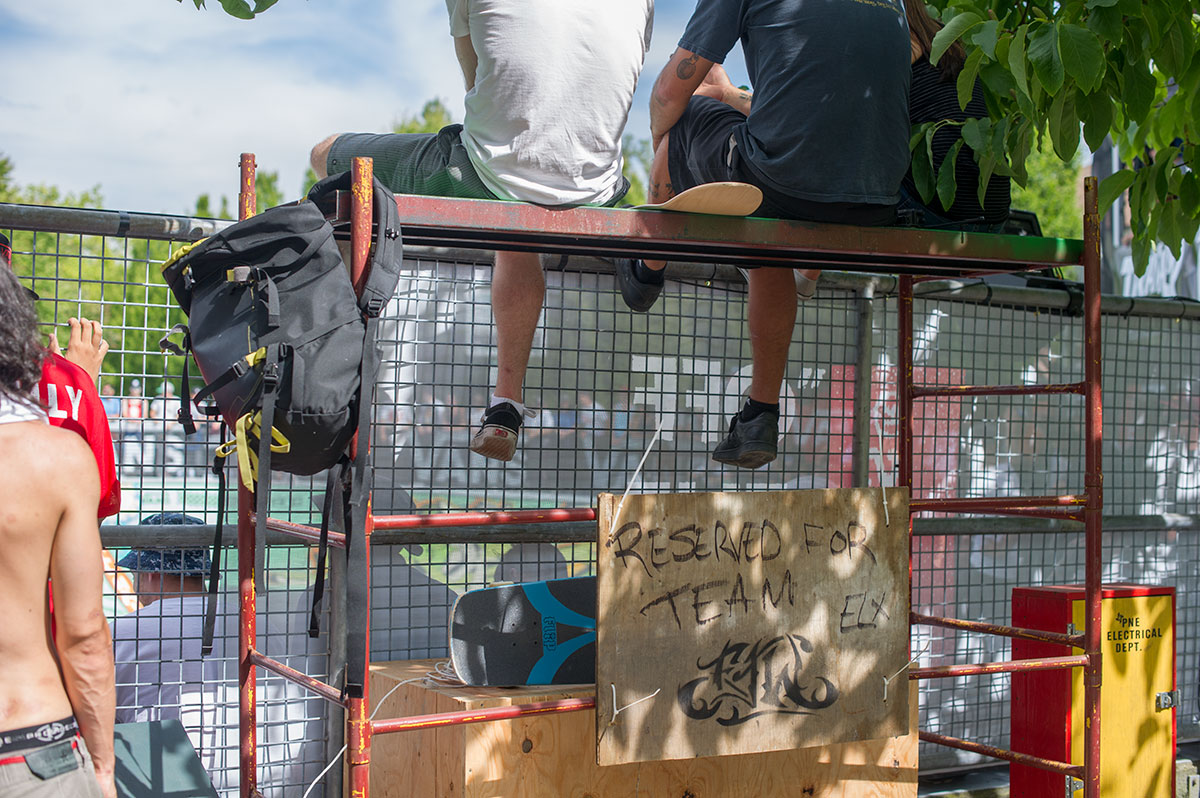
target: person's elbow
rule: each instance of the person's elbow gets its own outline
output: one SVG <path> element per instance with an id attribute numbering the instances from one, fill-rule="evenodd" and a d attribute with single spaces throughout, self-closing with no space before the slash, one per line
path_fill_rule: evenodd
<path id="1" fill-rule="evenodd" d="M 76 668 L 107 670 L 111 674 L 113 666 L 112 638 L 108 623 L 102 611 L 97 611 L 75 618 L 57 618 L 55 644 L 60 659 L 71 664 Z"/>

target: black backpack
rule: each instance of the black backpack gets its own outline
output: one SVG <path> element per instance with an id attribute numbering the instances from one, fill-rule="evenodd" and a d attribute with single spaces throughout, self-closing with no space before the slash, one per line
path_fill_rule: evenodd
<path id="1" fill-rule="evenodd" d="M 395 290 L 402 258 L 397 208 L 393 194 L 376 179 L 373 200 L 375 227 L 368 274 L 361 296 L 357 296 L 326 216 L 335 205 L 337 192 L 350 190 L 350 174 L 345 172 L 317 183 L 303 201 L 272 208 L 181 250 L 163 265 L 163 277 L 188 318 L 188 326 L 178 325 L 161 343 L 164 349 L 192 355 L 206 384 L 194 398 L 212 400 L 208 413 L 221 415 L 225 423 L 213 467 L 225 496 L 223 458 L 236 452 L 241 482 L 256 493 L 256 581 L 262 582 L 272 469 L 305 476 L 328 470 L 310 634 L 316 635 L 317 610 L 324 590 L 326 544 L 331 511 L 340 503 L 347 533 L 348 581 L 348 623 L 346 692 L 360 695 L 366 630 L 365 583 L 365 517 L 371 482 L 366 459 L 371 397 L 379 360 L 376 342 L 378 317 Z M 224 506 L 220 506 L 204 640 L 206 653 L 211 647 Z M 185 359 L 180 419 L 187 433 L 192 433 L 190 374 Z M 345 452 L 357 431 L 362 442 L 353 464 Z M 182 348 L 167 340 L 176 330 L 184 335 Z M 224 442 L 225 429 L 234 431 L 235 441 Z"/>

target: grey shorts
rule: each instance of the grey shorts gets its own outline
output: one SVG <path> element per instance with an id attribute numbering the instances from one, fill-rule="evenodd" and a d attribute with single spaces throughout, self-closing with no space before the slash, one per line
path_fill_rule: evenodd
<path id="1" fill-rule="evenodd" d="M 328 154 L 327 171 L 330 175 L 350 170 L 353 157 L 372 157 L 374 175 L 394 193 L 474 199 L 498 199 L 481 181 L 470 160 L 460 138 L 462 124 L 452 124 L 433 134 L 345 134 L 336 139 Z"/>
<path id="2" fill-rule="evenodd" d="M 4 798 L 61 798 L 65 796 L 84 798 L 99 798 L 102 794 L 88 753 L 82 737 L 74 737 L 0 757 L 0 761 L 11 758 L 22 760 L 0 765 L 0 795 Z"/>

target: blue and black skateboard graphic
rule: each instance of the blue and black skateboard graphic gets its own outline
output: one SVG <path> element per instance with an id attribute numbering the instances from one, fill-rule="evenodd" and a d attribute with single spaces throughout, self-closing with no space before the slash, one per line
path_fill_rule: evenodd
<path id="1" fill-rule="evenodd" d="M 591 683 L 595 681 L 596 605 L 597 585 L 595 577 L 579 577 L 517 584 L 507 584 L 465 592 L 455 604 L 450 625 L 450 659 L 460 679 L 471 685 L 526 685 Z"/>

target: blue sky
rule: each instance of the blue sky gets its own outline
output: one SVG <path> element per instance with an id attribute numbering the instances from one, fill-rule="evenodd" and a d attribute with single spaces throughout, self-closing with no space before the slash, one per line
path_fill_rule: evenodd
<path id="1" fill-rule="evenodd" d="M 201 193 L 233 197 L 237 188 L 237 165 L 240 152 L 255 152 L 260 169 L 278 171 L 286 196 L 298 195 L 311 144 L 333 131 L 384 131 L 400 116 L 417 113 L 426 100 L 439 96 L 461 120 L 463 87 L 447 26 L 444 0 L 283 0 L 254 21 L 239 21 L 224 14 L 215 0 L 203 11 L 173 0 L 0 0 L 0 152 L 14 160 L 16 182 L 51 184 L 75 193 L 99 184 L 107 208 L 184 214 Z M 658 0 L 653 41 L 626 132 L 648 138 L 647 91 L 673 49 L 693 6 L 693 0 Z M 728 66 L 735 83 L 747 80 L 738 53 Z"/>

